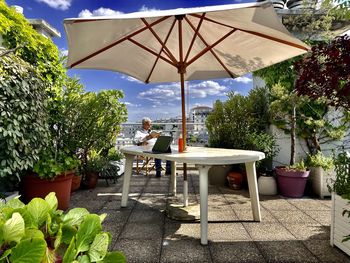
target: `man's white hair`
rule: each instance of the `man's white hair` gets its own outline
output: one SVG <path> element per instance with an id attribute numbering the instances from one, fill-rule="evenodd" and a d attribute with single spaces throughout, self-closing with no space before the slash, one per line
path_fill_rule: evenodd
<path id="1" fill-rule="evenodd" d="M 146 123 L 151 123 L 152 122 L 150 118 L 148 117 L 144 117 L 142 120 L 142 125 Z"/>

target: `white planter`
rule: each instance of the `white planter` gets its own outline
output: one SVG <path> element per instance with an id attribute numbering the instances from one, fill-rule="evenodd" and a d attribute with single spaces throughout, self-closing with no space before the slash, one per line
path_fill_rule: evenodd
<path id="1" fill-rule="evenodd" d="M 330 242 L 331 246 L 336 246 L 343 251 L 348 255 L 350 255 L 350 241 L 342 242 L 343 237 L 350 234 L 350 218 L 342 215 L 344 209 L 350 210 L 350 200 L 343 199 L 338 195 L 332 193 L 332 202 L 331 233 Z"/>
<path id="2" fill-rule="evenodd" d="M 277 193 L 277 184 L 275 178 L 271 176 L 263 176 L 263 175 L 258 178 L 258 188 L 259 194 L 266 195 L 276 195 Z"/>
<path id="3" fill-rule="evenodd" d="M 331 196 L 331 194 L 328 189 L 327 187 L 327 183 L 331 183 L 331 179 L 335 179 L 336 174 L 334 170 L 334 169 L 327 171 L 320 167 L 311 167 L 310 170 L 310 178 L 312 186 L 313 192 L 319 196 L 320 198 L 324 198 L 326 196 Z"/>

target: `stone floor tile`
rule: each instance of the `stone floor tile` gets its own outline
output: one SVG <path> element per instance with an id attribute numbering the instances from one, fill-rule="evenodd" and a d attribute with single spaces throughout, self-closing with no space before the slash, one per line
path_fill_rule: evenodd
<path id="1" fill-rule="evenodd" d="M 164 219 L 164 214 L 157 210 L 135 209 L 134 209 L 131 214 L 129 218 L 129 223 L 154 223 L 159 224 L 163 223 Z"/>
<path id="2" fill-rule="evenodd" d="M 309 210 L 308 211 L 304 211 L 304 213 L 305 213 L 315 220 L 320 224 L 324 225 L 325 226 L 329 226 L 331 223 L 331 211 L 329 210 Z"/>
<path id="3" fill-rule="evenodd" d="M 330 234 L 330 228 L 325 226 L 318 225 L 314 225 L 294 224 L 284 224 L 285 227 L 299 240 L 306 240 L 310 239 L 323 240 L 329 240 Z"/>
<path id="4" fill-rule="evenodd" d="M 208 221 L 223 222 L 227 221 L 229 222 L 234 221 L 238 221 L 239 219 L 237 216 L 229 206 L 229 208 L 225 210 L 221 209 L 214 209 L 210 207 L 209 206 L 208 213 Z"/>
<path id="5" fill-rule="evenodd" d="M 292 223 L 293 224 L 297 223 L 304 224 L 317 224 L 316 220 L 315 220 L 308 215 L 302 211 L 298 210 L 284 211 L 275 211 L 271 210 L 271 212 L 276 219 L 280 222 L 284 224 L 288 224 Z"/>
<path id="6" fill-rule="evenodd" d="M 246 210 L 251 209 L 251 203 L 250 199 L 238 199 L 234 201 L 230 200 L 229 199 L 229 204 L 231 205 L 234 210 Z"/>
<path id="7" fill-rule="evenodd" d="M 196 239 L 199 243 L 200 241 L 200 224 L 198 223 L 188 223 L 180 222 L 173 220 L 167 220 L 165 224 L 164 231 L 164 238 L 167 239 L 177 240 L 182 239 Z"/>
<path id="8" fill-rule="evenodd" d="M 248 233 L 241 223 L 209 223 L 208 228 L 208 238 L 209 240 L 214 242 L 221 241 L 243 241 L 247 240 L 251 241 L 251 239 Z"/>
<path id="9" fill-rule="evenodd" d="M 319 259 L 319 262 L 330 263 L 350 263 L 350 256 L 346 256 L 342 251 L 336 248 L 331 247 L 329 241 L 330 240 L 305 240 L 303 242 L 308 249 Z"/>
<path id="10" fill-rule="evenodd" d="M 253 240 L 263 240 L 276 241 L 293 240 L 297 239 L 281 224 L 277 223 L 266 223 L 257 222 L 253 223 L 243 223 L 243 225 L 246 229 Z"/>
<path id="11" fill-rule="evenodd" d="M 201 246 L 199 240 L 195 239 L 176 240 L 164 239 L 163 244 L 160 262 L 165 263 L 186 263 L 190 262 L 197 263 L 201 263 L 212 262 L 211 259 L 208 246 Z"/>
<path id="12" fill-rule="evenodd" d="M 305 247 L 301 241 L 261 241 L 257 242 L 257 246 L 262 253 L 267 262 L 272 263 L 288 263 L 286 262 L 295 263 L 318 262 L 318 259 Z"/>
<path id="13" fill-rule="evenodd" d="M 122 252 L 125 256 L 128 263 L 150 263 L 159 262 L 160 253 L 161 249 L 161 240 L 151 240 L 143 239 L 145 240 L 139 239 L 140 240 L 132 239 L 120 239 L 115 243 L 113 250 L 117 250 Z"/>
<path id="14" fill-rule="evenodd" d="M 287 201 L 301 210 L 330 210 L 330 208 L 318 200 L 316 199 L 288 199 Z"/>
<path id="15" fill-rule="evenodd" d="M 162 227 L 160 224 L 156 224 L 156 223 L 152 224 L 148 223 L 148 224 L 133 223 L 129 223 L 127 224 L 126 224 L 121 234 L 121 238 L 134 239 L 138 239 L 142 240 L 149 239 L 157 239 L 161 240 L 162 234 Z"/>
<path id="16" fill-rule="evenodd" d="M 290 203 L 285 199 L 279 198 L 281 199 L 277 199 L 265 200 L 260 202 L 261 206 L 269 210 L 275 210 L 279 211 L 284 210 L 290 211 L 291 210 L 297 210 L 298 208 Z"/>
<path id="17" fill-rule="evenodd" d="M 253 217 L 252 210 L 250 209 L 248 210 L 235 210 L 235 212 L 239 220 L 244 221 L 253 221 Z M 276 218 L 273 216 L 271 212 L 263 209 L 261 209 L 261 223 L 265 223 L 278 222 Z"/>
<path id="18" fill-rule="evenodd" d="M 104 221 L 104 222 L 111 223 L 109 222 L 116 223 L 121 223 L 125 224 L 129 218 L 130 216 L 131 210 L 127 209 L 123 210 L 117 209 L 119 210 L 107 210 L 105 211 L 101 210 L 101 213 L 106 213 L 107 215 L 107 216 Z"/>
<path id="19" fill-rule="evenodd" d="M 243 242 L 210 242 L 209 245 L 213 260 L 214 263 L 262 263 L 266 262 L 257 247 L 253 242 L 245 241 Z"/>

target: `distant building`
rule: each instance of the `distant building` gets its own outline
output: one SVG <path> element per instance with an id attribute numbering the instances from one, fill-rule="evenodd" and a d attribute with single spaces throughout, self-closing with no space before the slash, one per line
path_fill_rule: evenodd
<path id="1" fill-rule="evenodd" d="M 190 122 L 194 123 L 193 124 L 193 131 L 196 132 L 202 133 L 207 131 L 205 124 L 206 120 L 208 116 L 212 111 L 213 110 L 211 107 L 205 106 L 199 106 L 192 108 L 190 111 Z"/>

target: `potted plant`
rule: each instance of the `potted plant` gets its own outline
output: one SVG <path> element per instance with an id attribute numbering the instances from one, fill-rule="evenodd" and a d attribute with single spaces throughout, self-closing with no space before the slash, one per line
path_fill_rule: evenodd
<path id="1" fill-rule="evenodd" d="M 332 157 L 327 157 L 320 151 L 318 151 L 317 154 L 308 156 L 306 161 L 310 169 L 310 178 L 312 186 L 313 192 L 322 198 L 325 196 L 330 196 L 331 194 L 328 189 L 327 185 L 327 181 L 335 178 L 334 162 Z"/>
<path id="2" fill-rule="evenodd" d="M 306 184 L 307 179 L 309 175 L 310 171 L 308 171 L 306 166 L 303 160 L 293 165 L 283 167 L 277 167 L 276 170 L 278 186 L 280 191 L 283 196 L 289 197 L 293 197 L 297 198 L 303 196 Z"/>
<path id="3" fill-rule="evenodd" d="M 124 256 L 120 251 L 108 252 L 108 247 L 111 240 L 110 233 L 103 231 L 101 224 L 107 215 L 105 214 L 99 215 L 91 214 L 84 208 L 75 208 L 64 214 L 61 210 L 57 210 L 58 202 L 54 193 L 50 193 L 44 199 L 40 198 L 34 198 L 26 205 L 18 199 L 12 199 L 6 204 L 0 204 L 0 231 L 2 234 L 0 242 L 0 262 L 23 262 L 23 257 L 30 262 L 61 262 L 65 263 L 78 262 L 127 262 Z"/>
<path id="4" fill-rule="evenodd" d="M 336 175 L 329 185 L 329 189 L 332 193 L 331 224 L 331 231 L 330 244 L 339 248 L 347 254 L 350 255 L 350 241 L 349 243 L 350 221 L 349 217 L 350 215 L 350 200 L 350 153 L 343 151 L 334 159 Z"/>
<path id="5" fill-rule="evenodd" d="M 99 175 L 99 173 L 104 169 L 102 168 L 106 167 L 109 162 L 108 158 L 101 153 L 102 151 L 91 150 L 88 155 L 86 164 L 83 167 L 83 183 L 84 187 L 88 189 L 92 189 L 96 187 L 98 181 Z"/>
<path id="6" fill-rule="evenodd" d="M 34 166 L 33 171 L 22 177 L 21 190 L 22 197 L 25 202 L 29 202 L 32 198 L 39 197 L 44 198 L 49 192 L 55 192 L 57 196 L 59 209 L 65 210 L 69 207 L 71 183 L 75 171 L 80 164 L 80 162 L 77 157 L 61 152 L 55 156 L 50 150 L 42 153 L 38 162 Z"/>

